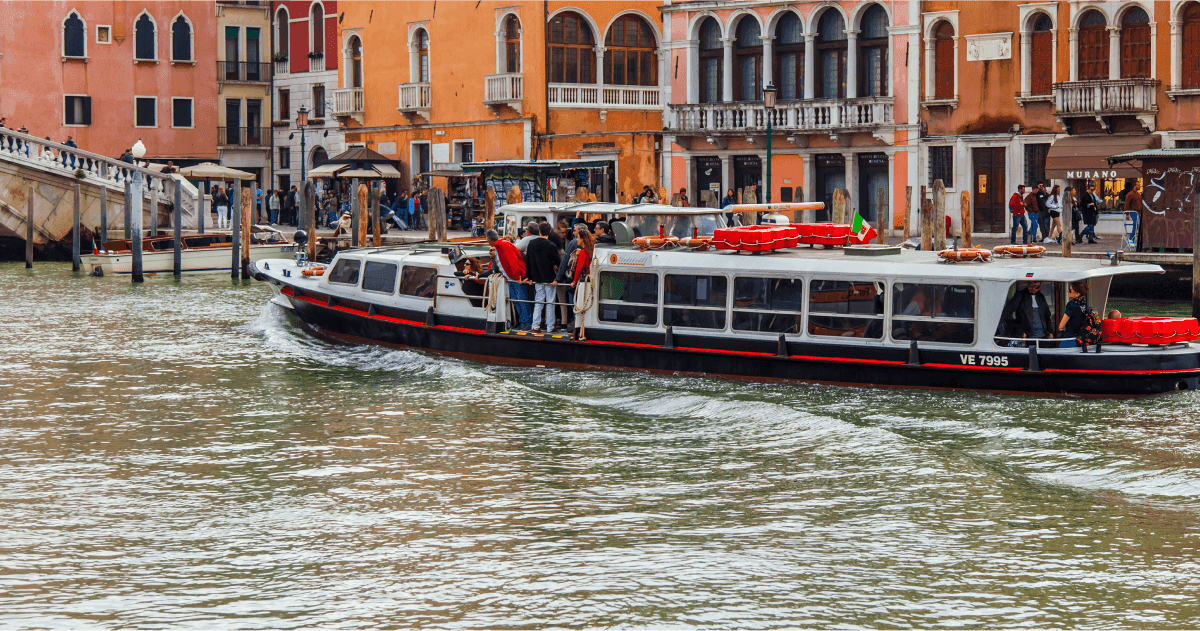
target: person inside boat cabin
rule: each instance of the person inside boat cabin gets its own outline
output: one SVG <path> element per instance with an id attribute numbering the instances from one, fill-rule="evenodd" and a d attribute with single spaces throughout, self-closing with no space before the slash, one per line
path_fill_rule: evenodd
<path id="1" fill-rule="evenodd" d="M 1045 296 L 1041 291 L 1041 281 L 1028 281 L 1023 289 L 1019 287 L 1013 297 L 1005 304 L 1001 317 L 1002 324 L 1007 324 L 1008 329 L 1006 337 L 1017 337 L 1035 339 L 1045 339 L 1053 337 L 1055 329 L 1052 324 L 1052 313 Z"/>
<path id="2" fill-rule="evenodd" d="M 455 276 L 460 277 L 463 293 L 467 295 L 473 307 L 483 307 L 482 298 L 485 292 L 487 279 L 494 271 L 484 272 L 481 262 L 477 259 L 459 254 L 457 258 L 452 261 L 456 268 Z"/>
<path id="3" fill-rule="evenodd" d="M 595 225 L 595 244 L 611 244 L 615 245 L 616 241 L 614 237 L 609 223 L 604 221 L 598 221 Z"/>
<path id="4" fill-rule="evenodd" d="M 1079 347 L 1079 338 L 1087 319 L 1088 308 L 1087 301 L 1087 294 L 1089 287 L 1087 281 L 1075 281 L 1068 284 L 1068 302 L 1062 317 L 1057 328 L 1059 338 L 1067 338 L 1062 342 L 1061 347 Z"/>

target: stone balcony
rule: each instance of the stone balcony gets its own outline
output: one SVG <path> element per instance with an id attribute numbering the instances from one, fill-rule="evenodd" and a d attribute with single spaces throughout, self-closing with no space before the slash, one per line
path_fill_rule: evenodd
<path id="1" fill-rule="evenodd" d="M 411 83 L 399 84 L 398 110 L 410 119 L 419 116 L 427 120 L 429 119 L 431 99 L 431 88 L 429 82 L 423 83 Z"/>
<path id="2" fill-rule="evenodd" d="M 893 138 L 894 119 L 893 112 L 894 97 L 866 97 L 851 99 L 790 101 L 779 102 L 773 111 L 768 111 L 761 102 L 730 102 L 670 105 L 670 131 L 676 134 L 676 142 L 682 146 L 690 144 L 690 137 L 704 138 L 722 147 L 730 136 L 744 136 L 755 144 L 764 144 L 769 119 L 774 134 L 801 146 L 807 145 L 806 134 L 826 134 L 833 137 L 843 134 L 868 132 L 883 140 L 891 142 Z"/>
<path id="3" fill-rule="evenodd" d="M 363 124 L 363 118 L 365 101 L 363 88 L 342 88 L 333 90 L 333 100 L 332 115 L 336 118 L 354 118 L 359 124 Z"/>
<path id="4" fill-rule="evenodd" d="M 290 73 L 290 62 L 285 59 L 283 60 L 277 60 L 273 61 L 274 71 L 275 76 L 286 75 Z"/>
<path id="5" fill-rule="evenodd" d="M 633 86 L 582 84 L 549 83 L 548 88 L 549 106 L 563 108 L 591 108 L 604 110 L 613 109 L 628 109 L 659 110 L 662 104 L 660 87 L 654 86 Z"/>
<path id="6" fill-rule="evenodd" d="M 1063 127 L 1069 129 L 1069 118 L 1094 118 L 1105 130 L 1109 129 L 1110 118 L 1116 116 L 1134 116 L 1149 131 L 1155 131 L 1159 81 L 1151 79 L 1119 79 L 1115 80 L 1075 81 L 1054 84 L 1053 91 L 1056 118 Z"/>
<path id="7" fill-rule="evenodd" d="M 508 108 L 520 115 L 522 110 L 523 90 L 523 75 L 519 73 L 485 75 L 485 97 L 483 102 L 498 118 L 504 108 Z"/>

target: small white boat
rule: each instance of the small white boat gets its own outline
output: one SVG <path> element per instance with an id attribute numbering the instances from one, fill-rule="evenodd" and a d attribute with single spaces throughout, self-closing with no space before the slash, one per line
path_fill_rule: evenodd
<path id="1" fill-rule="evenodd" d="M 231 271 L 231 258 L 232 236 L 227 233 L 196 234 L 182 237 L 182 271 L 190 273 Z M 81 257 L 84 269 L 89 275 L 100 276 L 111 274 L 130 274 L 132 270 L 131 240 L 122 239 L 106 241 L 103 249 Z M 281 232 L 273 228 L 262 226 L 254 226 L 251 233 L 250 262 L 271 258 L 290 257 L 297 248 Z M 145 274 L 174 273 L 174 237 L 169 235 L 144 238 L 142 243 L 143 251 L 143 270 Z"/>

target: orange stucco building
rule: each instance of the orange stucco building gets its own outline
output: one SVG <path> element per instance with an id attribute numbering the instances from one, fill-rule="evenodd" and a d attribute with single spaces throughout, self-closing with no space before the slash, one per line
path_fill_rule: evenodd
<path id="1" fill-rule="evenodd" d="M 167 1 L 157 2 L 0 2 L 0 115 L 8 128 L 26 127 L 31 134 L 62 142 L 71 136 L 82 149 L 116 157 L 141 138 L 147 149 L 147 158 L 185 164 L 217 158 L 216 22 L 212 2 Z"/>
<path id="2" fill-rule="evenodd" d="M 415 174 L 479 161 L 584 159 L 608 165 L 592 173 L 597 181 L 588 183 L 602 198 L 611 199 L 660 182 L 663 103 L 661 84 L 665 60 L 657 2 L 526 3 L 421 1 L 398 3 L 346 2 L 340 3 L 340 86 L 334 99 L 334 113 L 345 128 L 347 145 L 363 144 L 402 163 L 406 186 Z"/>

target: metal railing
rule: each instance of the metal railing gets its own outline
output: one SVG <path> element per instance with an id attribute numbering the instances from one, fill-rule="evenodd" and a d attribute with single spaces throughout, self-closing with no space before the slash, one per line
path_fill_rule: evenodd
<path id="1" fill-rule="evenodd" d="M 1073 114 L 1086 115 L 1153 112 L 1158 110 L 1156 96 L 1160 82 L 1155 79 L 1128 79 L 1062 82 L 1054 84 L 1053 91 L 1056 112 L 1060 114 Z"/>
<path id="2" fill-rule="evenodd" d="M 767 110 L 761 102 L 748 102 L 689 104 L 670 104 L 672 129 L 680 131 L 709 132 L 759 130 L 766 131 L 768 119 L 774 129 L 781 132 L 794 131 L 821 131 L 894 125 L 893 97 L 867 97 L 852 99 L 791 101 L 778 103 L 774 110 Z"/>
<path id="3" fill-rule="evenodd" d="M 401 111 L 414 111 L 429 110 L 431 101 L 431 89 L 429 83 L 407 83 L 403 84 L 399 84 L 399 104 L 398 109 Z"/>
<path id="4" fill-rule="evenodd" d="M 271 128 L 267 127 L 218 127 L 218 145 L 226 147 L 246 147 L 265 148 L 271 145 Z"/>
<path id="5" fill-rule="evenodd" d="M 218 80 L 224 82 L 261 83 L 269 82 L 271 77 L 271 63 L 228 61 L 218 61 Z"/>
<path id="6" fill-rule="evenodd" d="M 333 90 L 333 105 L 332 112 L 334 116 L 342 116 L 360 113 L 364 112 L 364 92 L 363 88 L 343 88 Z"/>
<path id="7" fill-rule="evenodd" d="M 504 103 L 521 101 L 523 97 L 523 75 L 519 73 L 485 75 L 485 94 L 484 103 Z"/>

